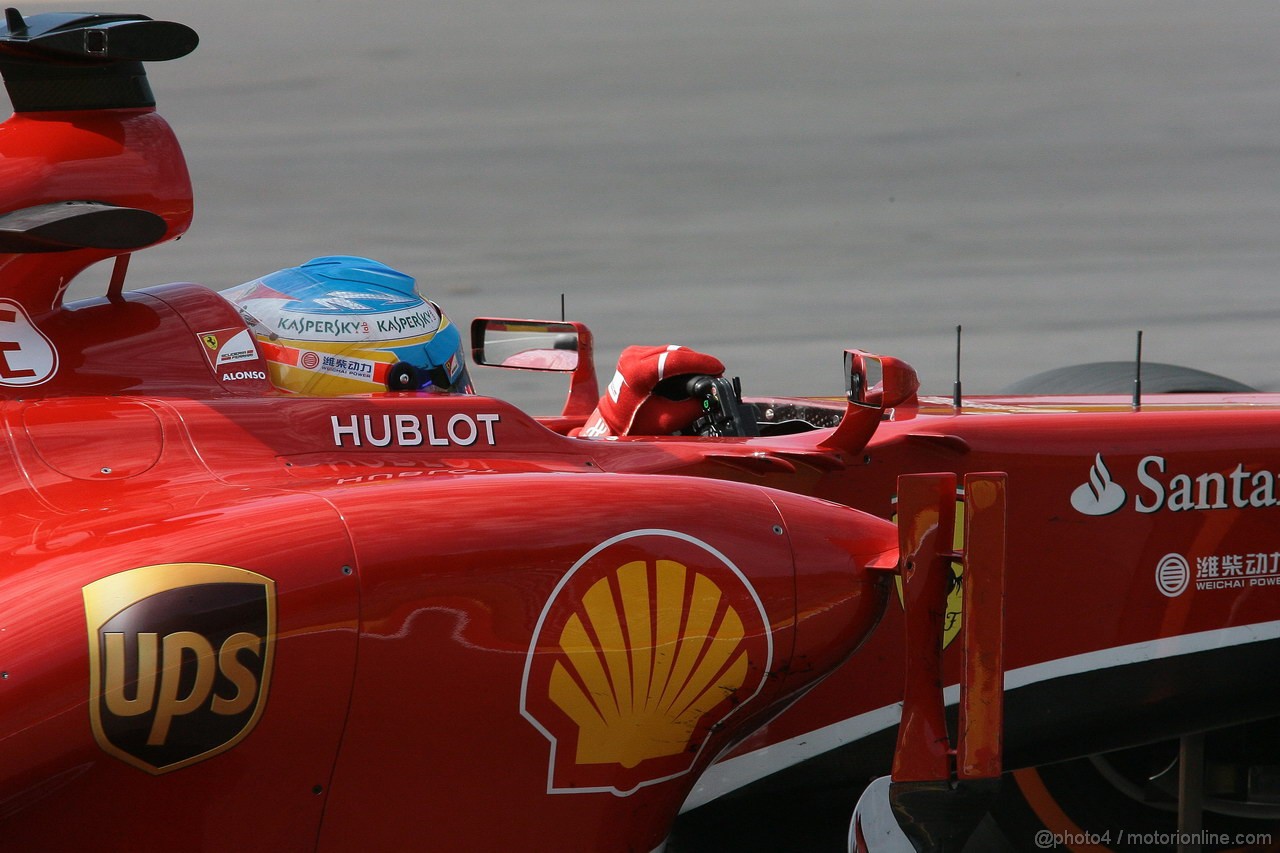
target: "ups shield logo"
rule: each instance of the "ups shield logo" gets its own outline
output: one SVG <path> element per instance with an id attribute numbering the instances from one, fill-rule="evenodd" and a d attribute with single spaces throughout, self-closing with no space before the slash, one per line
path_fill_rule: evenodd
<path id="1" fill-rule="evenodd" d="M 254 572 L 220 565 L 187 563 L 142 567 L 106 577 L 83 588 L 90 655 L 90 713 L 94 736 L 101 749 L 129 764 L 156 775 L 179 769 L 226 751 L 244 739 L 255 726 L 265 706 L 272 667 L 275 638 L 275 582 Z"/>

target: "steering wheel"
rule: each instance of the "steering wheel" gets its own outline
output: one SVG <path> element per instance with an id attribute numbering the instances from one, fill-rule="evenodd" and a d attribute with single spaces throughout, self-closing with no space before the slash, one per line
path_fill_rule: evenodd
<path id="1" fill-rule="evenodd" d="M 732 381 L 726 378 L 703 375 L 682 377 L 685 395 L 699 402 L 699 415 L 683 434 L 694 434 L 704 437 L 738 437 L 755 436 L 759 434 L 756 420 L 745 413 L 741 397 L 740 384 L 736 376 Z"/>

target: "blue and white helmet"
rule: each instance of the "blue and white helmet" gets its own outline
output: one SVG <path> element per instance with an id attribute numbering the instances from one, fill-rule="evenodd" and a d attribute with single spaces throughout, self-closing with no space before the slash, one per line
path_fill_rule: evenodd
<path id="1" fill-rule="evenodd" d="M 223 296 L 238 307 L 268 363 L 271 381 L 280 389 L 297 394 L 331 396 L 390 390 L 432 390 L 460 393 L 475 393 L 467 369 L 461 333 L 438 306 L 418 293 L 412 277 L 371 259 L 349 256 L 328 256 L 313 259 L 300 266 L 281 270 L 221 292 Z"/>

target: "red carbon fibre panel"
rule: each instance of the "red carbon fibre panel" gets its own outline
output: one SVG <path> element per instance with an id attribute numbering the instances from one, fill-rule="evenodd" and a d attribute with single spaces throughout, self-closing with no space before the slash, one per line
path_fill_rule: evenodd
<path id="1" fill-rule="evenodd" d="M 345 716 L 356 652 L 356 577 L 343 570 L 354 563 L 335 515 L 323 503 L 301 496 L 246 500 L 243 491 L 205 483 L 196 495 L 182 488 L 165 491 L 158 501 L 70 514 L 33 506 L 25 520 L 7 517 L 38 536 L 40 548 L 16 548 L 4 563 L 0 609 L 4 614 L 4 772 L 0 784 L 5 845 L 18 849 L 75 849 L 91 832 L 102 849 L 289 849 L 318 830 Z M 138 803 L 146 803 L 149 814 L 175 816 L 166 820 L 139 820 Z M 256 578 L 271 584 L 254 605 L 251 584 Z"/>
<path id="2" fill-rule="evenodd" d="M 364 617 L 359 672 L 321 849 L 343 850 L 374 836 L 392 848 L 423 838 L 462 840 L 481 848 L 564 846 L 566 824 L 573 825 L 573 845 L 602 849 L 657 847 L 701 768 L 726 745 L 728 735 L 811 681 L 819 670 L 793 666 L 798 659 L 828 660 L 845 656 L 878 615 L 883 597 L 850 555 L 891 548 L 888 530 L 841 509 L 784 499 L 781 515 L 764 492 L 673 478 L 575 478 L 532 476 L 436 483 L 430 504 L 408 501 L 413 484 L 389 484 L 378 498 L 355 489 L 330 494 L 348 519 L 361 560 Z M 806 629 L 815 607 L 796 616 L 796 577 L 827 592 L 838 583 L 839 599 L 826 598 L 847 627 L 839 637 Z M 479 797 L 508 804 L 504 820 L 476 825 L 467 806 Z M 525 507 L 517 529 L 508 518 L 475 514 L 488 496 Z M 810 541 L 810 530 L 839 524 L 846 534 L 843 545 Z M 710 502 L 718 508 L 714 522 L 700 510 Z M 793 568 L 792 547 L 810 559 Z M 388 498 L 401 508 L 392 517 L 384 511 Z M 396 702 L 385 702 L 387 685 L 395 685 Z M 377 781 L 389 776 L 400 781 L 392 790 Z"/>

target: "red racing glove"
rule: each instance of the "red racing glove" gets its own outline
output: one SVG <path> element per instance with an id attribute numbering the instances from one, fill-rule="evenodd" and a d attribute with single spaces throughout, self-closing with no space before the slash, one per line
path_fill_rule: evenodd
<path id="1" fill-rule="evenodd" d="M 670 435 L 688 426 L 701 414 L 697 401 L 689 397 L 683 386 L 688 377 L 696 375 L 722 376 L 724 364 L 713 356 L 680 346 L 665 346 L 629 346 L 621 353 L 614 378 L 579 434 L 583 437 L 595 437 L 633 435 Z"/>

